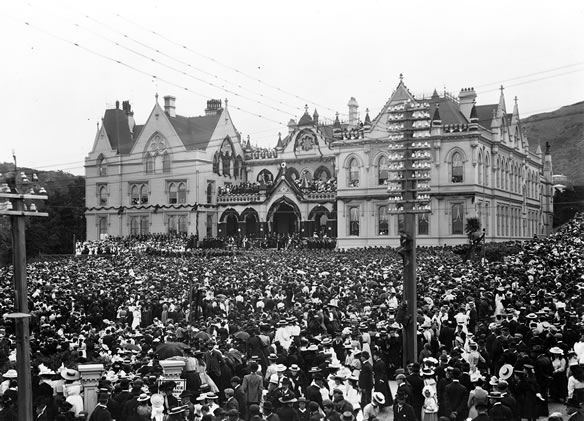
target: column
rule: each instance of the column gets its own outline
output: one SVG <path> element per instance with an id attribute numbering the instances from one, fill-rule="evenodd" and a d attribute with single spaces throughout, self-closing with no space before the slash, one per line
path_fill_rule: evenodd
<path id="1" fill-rule="evenodd" d="M 86 365 L 79 365 L 78 370 L 80 374 L 82 384 L 84 388 L 84 410 L 90 415 L 94 409 L 97 403 L 97 399 L 98 383 L 104 371 L 104 367 L 103 364 L 88 364 Z"/>

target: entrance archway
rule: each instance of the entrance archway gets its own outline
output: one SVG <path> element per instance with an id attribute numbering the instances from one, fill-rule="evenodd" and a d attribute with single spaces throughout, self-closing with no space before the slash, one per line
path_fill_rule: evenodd
<path id="1" fill-rule="evenodd" d="M 299 232 L 301 216 L 299 209 L 294 202 L 287 198 L 283 197 L 274 203 L 271 207 L 268 213 L 269 228 L 271 232 L 279 234 L 291 234 Z"/>
<path id="2" fill-rule="evenodd" d="M 236 215 L 234 214 L 229 214 L 226 218 L 226 235 L 229 237 L 236 237 L 238 232 L 238 220 Z"/>
<path id="3" fill-rule="evenodd" d="M 282 203 L 274 213 L 273 232 L 280 234 L 290 234 L 294 233 L 298 231 L 298 219 L 295 214 L 294 209 L 288 204 Z"/>

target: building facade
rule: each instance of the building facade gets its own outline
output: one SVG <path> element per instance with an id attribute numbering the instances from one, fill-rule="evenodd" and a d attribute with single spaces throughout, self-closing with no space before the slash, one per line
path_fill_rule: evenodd
<path id="1" fill-rule="evenodd" d="M 417 244 L 422 245 L 459 244 L 466 241 L 465 228 L 467 218 L 478 217 L 489 241 L 503 241 L 549 234 L 552 226 L 553 188 L 551 157 L 534 142 L 530 144 L 521 129 L 517 99 L 511 112 L 507 112 L 503 89 L 498 104 L 477 105 L 475 89 L 462 89 L 457 97 L 446 93 L 425 98 L 412 95 L 401 79 L 387 102 L 373 120 L 367 112 L 363 122 L 359 118 L 357 101 L 352 97 L 348 104 L 348 121 L 321 122 L 315 109 L 311 116 L 307 108 L 298 122 L 291 120 L 284 135 L 279 134 L 272 149 L 252 147 L 249 138 L 244 141 L 231 120 L 227 107 L 218 100 L 209 100 L 203 117 L 183 117 L 177 114 L 174 97 L 164 97 L 164 108 L 157 103 L 143 126 L 135 125 L 129 102 L 106 111 L 86 161 L 87 238 L 93 240 L 98 238 L 163 232 L 192 234 L 200 237 L 264 237 L 274 234 L 296 234 L 302 237 L 319 235 L 337 238 L 338 248 L 397 245 L 403 219 L 389 200 L 388 189 L 393 175 L 392 148 L 405 136 L 412 136 L 431 147 L 430 181 L 424 185 L 431 212 L 417 214 Z"/>

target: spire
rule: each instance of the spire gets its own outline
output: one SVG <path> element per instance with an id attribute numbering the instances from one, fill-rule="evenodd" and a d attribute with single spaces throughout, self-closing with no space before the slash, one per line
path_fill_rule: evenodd
<path id="1" fill-rule="evenodd" d="M 504 116 L 506 113 L 505 101 L 504 94 L 504 89 L 503 85 L 501 85 L 500 90 L 501 91 L 498 108 L 498 115 L 500 116 Z"/>
<path id="2" fill-rule="evenodd" d="M 369 114 L 369 109 L 367 107 L 366 111 L 366 114 L 364 124 L 363 128 L 367 130 L 371 128 L 371 120 Z"/>
<path id="3" fill-rule="evenodd" d="M 247 139 L 245 150 L 247 151 L 251 151 L 252 149 L 250 141 L 250 137 L 248 134 Z"/>
<path id="4" fill-rule="evenodd" d="M 276 146 L 276 150 L 282 151 L 284 148 L 282 140 L 281 134 L 279 131 L 278 136 L 278 141 Z"/>
<path id="5" fill-rule="evenodd" d="M 431 97 L 432 100 L 435 100 L 440 98 L 440 97 L 436 89 L 435 88 Z"/>
<path id="6" fill-rule="evenodd" d="M 314 122 L 308 112 L 308 105 L 305 105 L 305 112 L 298 122 L 298 127 L 305 126 L 313 125 Z"/>
<path id="7" fill-rule="evenodd" d="M 432 126 L 441 126 L 442 124 L 442 123 L 439 111 L 439 104 L 436 104 L 432 118 Z"/>
<path id="8" fill-rule="evenodd" d="M 341 124 L 339 120 L 339 114 L 337 111 L 335 120 L 333 124 L 333 137 L 338 139 L 342 139 L 342 128 Z"/>
<path id="9" fill-rule="evenodd" d="M 316 107 L 313 114 L 313 117 L 314 125 L 317 126 L 319 122 L 319 115 L 316 109 Z"/>

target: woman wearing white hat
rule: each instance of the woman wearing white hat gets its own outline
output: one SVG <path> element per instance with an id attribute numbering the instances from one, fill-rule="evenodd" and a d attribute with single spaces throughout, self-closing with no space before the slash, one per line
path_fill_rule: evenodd
<path id="1" fill-rule="evenodd" d="M 562 349 L 556 346 L 550 349 L 549 352 L 551 356 L 553 370 L 552 379 L 549 390 L 551 400 L 562 402 L 566 399 L 567 393 L 567 380 L 566 371 L 567 363 Z"/>
<path id="2" fill-rule="evenodd" d="M 71 410 L 75 415 L 75 417 L 78 417 L 80 412 L 84 411 L 84 405 L 83 398 L 81 395 L 83 389 L 82 385 L 80 381 L 80 375 L 78 371 L 73 369 L 67 369 L 62 371 L 61 372 L 61 376 L 65 381 L 63 388 L 63 394 L 66 399 L 72 406 Z"/>

